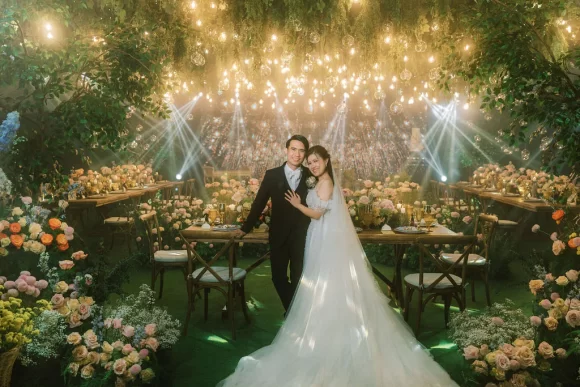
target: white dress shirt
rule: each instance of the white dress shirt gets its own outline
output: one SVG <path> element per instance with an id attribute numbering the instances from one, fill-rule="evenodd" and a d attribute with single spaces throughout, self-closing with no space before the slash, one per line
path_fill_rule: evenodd
<path id="1" fill-rule="evenodd" d="M 299 167 L 295 170 L 293 170 L 286 164 L 284 168 L 285 174 L 290 187 L 292 190 L 296 191 L 297 188 L 301 178 L 302 169 L 303 168 Z"/>

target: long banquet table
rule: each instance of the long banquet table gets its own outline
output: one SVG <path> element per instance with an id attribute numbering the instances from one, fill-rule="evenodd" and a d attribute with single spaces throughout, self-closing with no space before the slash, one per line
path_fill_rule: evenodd
<path id="1" fill-rule="evenodd" d="M 391 281 L 373 266 L 373 271 L 375 275 L 385 282 L 396 296 L 396 300 L 399 306 L 404 307 L 404 298 L 402 272 L 402 265 L 403 257 L 407 247 L 416 243 L 419 236 L 425 244 L 467 244 L 473 237 L 465 236 L 456 233 L 443 226 L 439 225 L 432 228 L 428 234 L 402 234 L 389 231 L 384 233 L 377 230 L 364 231 L 358 234 L 361 243 L 388 244 L 394 245 L 395 253 L 395 275 Z M 268 243 L 269 232 L 252 232 L 241 238 L 235 238 L 235 232 L 205 230 L 198 226 L 191 226 L 181 232 L 187 242 L 201 242 L 224 243 L 235 242 L 232 244 L 233 250 L 225 250 L 220 257 L 230 253 L 235 255 L 236 247 L 239 243 Z M 270 258 L 268 252 L 245 270 L 250 272 Z"/>
<path id="2" fill-rule="evenodd" d="M 494 201 L 533 212 L 553 212 L 556 206 L 553 205 L 544 200 L 535 200 L 525 199 L 520 196 L 507 196 L 497 191 L 493 191 L 464 185 L 459 185 L 449 185 L 451 189 L 461 190 L 466 193 L 478 196 L 482 200 L 483 208 L 487 208 L 488 201 Z M 573 211 L 580 211 L 580 206 L 574 205 L 568 208 Z"/>

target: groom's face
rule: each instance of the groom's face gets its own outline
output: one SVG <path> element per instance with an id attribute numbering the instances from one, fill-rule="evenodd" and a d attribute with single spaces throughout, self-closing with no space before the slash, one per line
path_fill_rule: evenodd
<path id="1" fill-rule="evenodd" d="M 289 145 L 286 149 L 287 157 L 287 163 L 292 167 L 296 168 L 302 165 L 305 155 L 306 150 L 304 144 L 300 141 L 296 140 L 292 140 Z"/>

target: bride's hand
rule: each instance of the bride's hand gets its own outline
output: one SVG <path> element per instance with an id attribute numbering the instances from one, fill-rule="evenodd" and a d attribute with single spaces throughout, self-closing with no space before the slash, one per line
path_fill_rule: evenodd
<path id="1" fill-rule="evenodd" d="M 285 195 L 286 200 L 293 206 L 297 208 L 301 203 L 301 199 L 299 195 L 296 192 L 289 190 Z"/>

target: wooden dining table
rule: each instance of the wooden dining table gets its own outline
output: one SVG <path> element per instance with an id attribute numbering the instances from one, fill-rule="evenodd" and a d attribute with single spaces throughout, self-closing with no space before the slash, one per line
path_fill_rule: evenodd
<path id="1" fill-rule="evenodd" d="M 556 209 L 564 206 L 550 203 L 543 199 L 534 199 L 524 198 L 520 195 L 514 194 L 505 194 L 493 189 L 487 189 L 479 187 L 475 187 L 468 185 L 450 185 L 450 189 L 456 189 L 461 190 L 466 193 L 478 196 L 481 200 L 483 209 L 487 209 L 491 201 L 497 202 L 522 209 L 532 212 L 539 213 L 552 212 Z M 580 206 L 576 205 L 571 205 L 567 207 L 572 211 L 576 212 L 580 211 Z"/>
<path id="2" fill-rule="evenodd" d="M 395 301 L 401 308 L 404 304 L 402 269 L 402 264 L 405 252 L 408 247 L 417 243 L 417 238 L 421 236 L 423 244 L 455 244 L 464 242 L 465 237 L 441 225 L 431 227 L 430 232 L 423 234 L 410 234 L 396 233 L 392 231 L 369 230 L 358 233 L 361 243 L 386 244 L 393 245 L 395 252 L 395 273 L 393 279 L 389 279 L 374 266 L 372 266 L 374 274 L 387 285 L 395 296 Z M 235 231 L 215 231 L 202 228 L 198 226 L 191 226 L 180 232 L 188 242 L 231 243 L 234 250 L 225 250 L 221 256 L 228 254 L 236 254 L 236 247 L 241 243 L 268 243 L 269 232 L 252 232 L 247 234 L 242 238 L 235 238 Z M 250 272 L 269 259 L 269 251 L 249 266 L 245 271 Z"/>
<path id="3" fill-rule="evenodd" d="M 107 211 L 106 207 L 112 204 L 122 202 L 126 200 L 139 200 L 143 195 L 153 194 L 162 189 L 175 186 L 183 182 L 174 182 L 168 181 L 150 185 L 143 187 L 137 187 L 128 189 L 122 192 L 90 195 L 82 199 L 74 199 L 68 200 L 68 205 L 67 210 L 73 219 L 76 214 L 78 217 L 83 225 L 83 212 L 94 208 L 104 220 L 107 216 Z"/>

